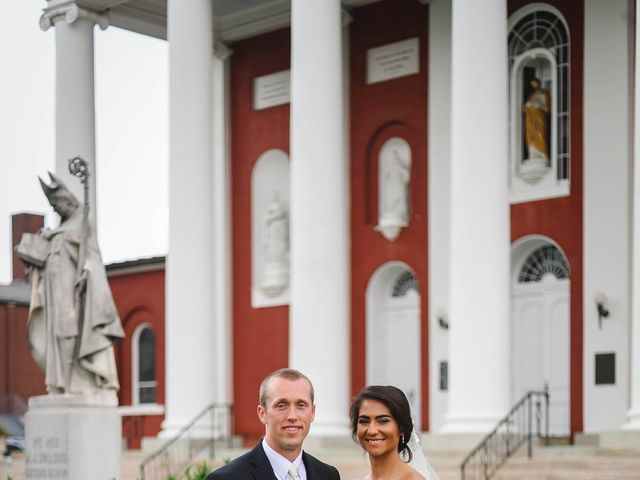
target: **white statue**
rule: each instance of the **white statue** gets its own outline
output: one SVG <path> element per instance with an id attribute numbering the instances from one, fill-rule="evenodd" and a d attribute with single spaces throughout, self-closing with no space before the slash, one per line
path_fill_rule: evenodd
<path id="1" fill-rule="evenodd" d="M 281 293 L 288 285 L 288 279 L 289 273 L 288 264 L 289 242 L 289 230 L 288 213 L 285 204 L 281 201 L 279 193 L 275 192 L 272 200 L 268 205 L 264 220 L 265 226 L 265 240 L 264 247 L 265 259 L 262 284 L 261 288 L 268 296 L 275 296 Z"/>
<path id="2" fill-rule="evenodd" d="M 85 204 L 82 209 L 78 200 L 59 178 L 50 173 L 51 184 L 40 181 L 49 202 L 61 218 L 60 225 L 53 229 L 43 229 L 35 235 L 26 234 L 16 251 L 29 268 L 32 288 L 28 328 L 29 347 L 36 361 L 45 374 L 45 383 L 49 394 L 76 394 L 92 398 L 95 403 L 117 405 L 117 392 L 119 388 L 113 346 L 124 334 L 110 290 L 98 247 L 95 232 L 88 220 L 86 164 L 82 163 L 80 172 L 71 170 L 85 182 Z"/>
<path id="3" fill-rule="evenodd" d="M 379 177 L 379 215 L 377 229 L 389 240 L 395 240 L 399 234 L 401 228 L 408 226 L 409 222 L 410 188 L 410 150 L 408 144 L 400 138 L 394 138 L 387 142 L 381 151 L 379 166 L 380 170 Z"/>
<path id="4" fill-rule="evenodd" d="M 383 179 L 383 216 L 390 214 L 402 219 L 406 222 L 408 215 L 408 189 L 410 177 L 409 167 L 405 163 L 397 150 L 393 149 L 390 161 L 386 163 Z"/>

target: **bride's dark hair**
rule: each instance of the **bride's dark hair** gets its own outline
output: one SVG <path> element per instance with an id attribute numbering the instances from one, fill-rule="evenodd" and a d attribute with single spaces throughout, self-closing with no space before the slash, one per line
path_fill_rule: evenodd
<path id="1" fill-rule="evenodd" d="M 352 435 L 355 442 L 358 423 L 359 412 L 363 401 L 367 399 L 375 400 L 384 404 L 390 411 L 394 419 L 398 425 L 399 431 L 402 435 L 401 439 L 398 444 L 397 449 L 400 455 L 406 462 L 410 462 L 413 456 L 411 450 L 407 444 L 413 431 L 413 425 L 409 403 L 406 396 L 399 388 L 392 386 L 386 386 L 375 385 L 366 387 L 356 396 L 351 405 L 349 413 L 352 427 Z"/>

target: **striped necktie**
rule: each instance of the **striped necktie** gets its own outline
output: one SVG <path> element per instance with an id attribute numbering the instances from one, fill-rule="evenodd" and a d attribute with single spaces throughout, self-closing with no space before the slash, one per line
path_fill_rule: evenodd
<path id="1" fill-rule="evenodd" d="M 291 464 L 291 465 L 288 472 L 291 479 L 294 480 L 301 480 L 299 475 L 298 470 L 294 464 Z"/>

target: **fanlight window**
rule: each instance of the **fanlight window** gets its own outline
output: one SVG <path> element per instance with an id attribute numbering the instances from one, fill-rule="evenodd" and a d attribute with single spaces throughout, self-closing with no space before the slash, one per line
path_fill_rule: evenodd
<path id="1" fill-rule="evenodd" d="M 554 11 L 536 10 L 521 17 L 513 23 L 508 39 L 511 103 L 512 174 L 527 184 L 540 184 L 545 177 L 554 182 L 569 179 L 569 125 L 570 121 L 569 84 L 569 35 L 565 23 Z M 555 170 L 555 175 L 550 173 Z"/>
<path id="2" fill-rule="evenodd" d="M 418 287 L 416 279 L 412 272 L 405 270 L 397 277 L 394 283 L 392 291 L 392 297 L 402 297 L 406 295 L 408 291 L 412 289 L 417 291 Z"/>
<path id="3" fill-rule="evenodd" d="M 547 245 L 534 251 L 525 261 L 520 270 L 518 281 L 520 283 L 539 282 L 545 277 L 552 276 L 558 279 L 565 279 L 569 278 L 569 269 L 564 255 L 555 246 Z"/>

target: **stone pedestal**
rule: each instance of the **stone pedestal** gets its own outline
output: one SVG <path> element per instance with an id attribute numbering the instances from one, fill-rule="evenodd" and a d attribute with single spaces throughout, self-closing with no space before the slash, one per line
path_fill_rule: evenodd
<path id="1" fill-rule="evenodd" d="M 80 396 L 70 395 L 45 395 L 29 399 L 29 408 L 25 417 L 26 457 L 26 480 L 48 479 L 75 480 L 94 478 L 113 480 L 121 478 L 121 421 L 116 407 L 100 405 L 97 401 Z"/>

